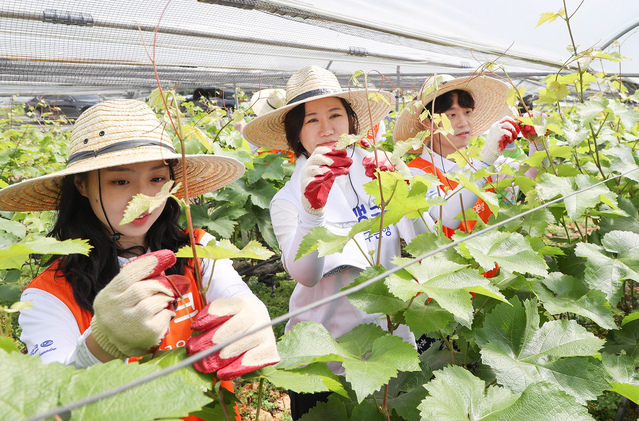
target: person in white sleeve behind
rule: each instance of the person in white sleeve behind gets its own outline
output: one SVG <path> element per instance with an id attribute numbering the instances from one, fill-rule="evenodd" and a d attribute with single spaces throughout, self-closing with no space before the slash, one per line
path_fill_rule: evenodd
<path id="1" fill-rule="evenodd" d="M 87 109 L 77 120 L 71 134 L 67 166 L 64 170 L 11 185 L 0 190 L 0 209 L 8 211 L 34 211 L 57 210 L 57 218 L 50 236 L 60 240 L 85 238 L 92 247 L 89 255 L 54 256 L 49 267 L 23 290 L 22 300 L 31 302 L 34 307 L 20 312 L 19 321 L 22 330 L 21 339 L 27 346 L 28 352 L 46 362 L 57 362 L 82 368 L 111 360 L 136 358 L 152 352 L 186 346 L 189 355 L 270 321 L 266 307 L 250 290 L 234 269 L 230 260 L 199 259 L 202 282 L 208 289 L 206 295 L 199 295 L 194 259 L 176 258 L 174 252 L 189 242 L 189 233 L 179 226 L 181 207 L 174 199 L 167 200 L 154 210 L 144 212 L 131 222 L 119 225 L 131 197 L 141 193 L 154 197 L 169 180 L 181 181 L 186 171 L 190 198 L 220 188 L 238 179 L 244 172 L 244 165 L 232 158 L 209 155 L 182 155 L 175 152 L 171 139 L 154 112 L 143 102 L 132 100 L 110 100 Z M 272 328 L 255 333 L 259 346 L 238 342 L 194 364 L 201 372 L 216 372 L 217 379 L 228 380 L 279 361 Z M 209 234 L 196 228 L 193 234 L 197 243 L 204 245 L 215 239 Z M 186 200 L 182 185 L 176 195 Z M 191 338 L 194 329 L 204 333 Z"/>
<path id="2" fill-rule="evenodd" d="M 369 264 L 361 250 L 376 250 L 378 242 L 374 236 L 359 234 L 346 245 L 342 253 L 319 257 L 316 251 L 296 261 L 295 257 L 303 238 L 314 227 L 323 226 L 335 234 L 346 235 L 354 224 L 363 219 L 375 217 L 381 211 L 362 187 L 374 176 L 375 162 L 372 153 L 353 145 L 345 149 L 335 149 L 341 134 L 363 134 L 369 129 L 369 107 L 374 122 L 380 121 L 393 105 L 395 99 L 389 92 L 381 92 L 388 101 L 368 102 L 365 90 L 344 91 L 333 73 L 316 66 L 307 66 L 297 71 L 289 80 L 286 89 L 287 104 L 248 123 L 244 131 L 245 137 L 252 143 L 265 147 L 294 150 L 296 157 L 296 166 L 290 180 L 273 198 L 270 205 L 272 224 L 281 250 L 284 267 L 297 284 L 291 297 L 289 306 L 292 311 L 339 292 L 353 281 Z M 288 332 L 298 322 L 311 321 L 322 323 L 335 339 L 363 323 L 375 323 L 386 329 L 386 319 L 380 320 L 378 314 L 367 314 L 355 308 L 346 297 L 291 318 L 285 327 Z M 400 255 L 400 236 L 408 242 L 417 235 L 428 230 L 422 220 L 402 220 L 395 226 L 391 226 L 384 232 L 380 265 L 389 266 L 391 257 Z M 320 400 L 325 400 L 328 396 L 321 394 L 304 395 L 291 392 L 292 419 L 297 419 Z M 414 335 L 403 324 L 394 333 L 414 345 Z M 338 363 L 329 366 L 338 374 L 343 373 L 343 369 Z M 386 160 L 379 165 L 391 171 L 395 167 Z"/>
<path id="3" fill-rule="evenodd" d="M 417 100 L 407 106 L 400 115 L 394 128 L 393 139 L 395 143 L 413 138 L 423 131 L 431 129 L 431 118 L 420 120 L 420 116 L 426 109 L 430 115 L 445 114 L 450 122 L 454 133 L 446 134 L 439 132 L 427 137 L 420 156 L 408 164 L 412 175 L 432 174 L 437 176 L 442 184 L 429 190 L 427 196 L 440 196 L 447 199 L 447 205 L 430 208 L 430 216 L 437 221 L 442 220 L 444 234 L 450 238 L 456 230 L 470 232 L 477 225 L 475 220 L 462 221 L 460 217 L 462 210 L 474 208 L 479 218 L 486 222 L 492 213 L 486 204 L 473 192 L 460 186 L 446 175 L 468 169 L 475 172 L 482 168 L 507 163 L 517 169 L 518 163 L 513 160 L 521 150 L 514 148 L 514 142 L 521 130 L 521 123 L 511 116 L 511 110 L 505 101 L 509 85 L 497 79 L 483 76 L 456 78 L 446 75 L 427 78 L 420 91 Z M 487 132 L 480 159 L 471 158 L 465 167 L 460 168 L 450 154 L 466 148 L 470 140 Z M 505 203 L 514 203 L 520 190 L 514 184 L 497 193 Z M 541 140 L 536 136 L 536 141 L 529 143 L 529 155 L 545 149 Z M 491 179 L 481 178 L 475 182 L 481 189 Z M 536 168 L 531 168 L 526 175 L 533 178 L 538 174 Z"/>

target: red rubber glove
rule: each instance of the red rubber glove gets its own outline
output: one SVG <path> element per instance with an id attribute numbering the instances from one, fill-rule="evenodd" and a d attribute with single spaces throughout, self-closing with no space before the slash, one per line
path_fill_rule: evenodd
<path id="1" fill-rule="evenodd" d="M 269 313 L 264 306 L 257 303 L 255 298 L 250 296 L 240 296 L 227 299 L 221 298 L 216 300 L 209 304 L 197 315 L 192 324 L 192 329 L 203 333 L 188 340 L 186 344 L 186 351 L 189 356 L 229 340 L 259 326 L 264 325 L 270 321 Z M 258 369 L 265 366 L 275 364 L 280 361 L 273 330 L 269 327 L 256 332 L 232 343 L 221 350 L 194 363 L 194 368 L 199 371 L 205 373 L 217 372 L 216 376 L 221 380 L 229 380 Z"/>
<path id="2" fill-rule="evenodd" d="M 98 293 L 94 301 L 94 316 L 91 322 L 92 334 L 99 346 L 112 356 L 120 359 L 132 356 L 141 356 L 153 351 L 161 342 L 168 332 L 170 320 L 176 315 L 173 306 L 178 297 L 188 291 L 190 284 L 188 279 L 179 275 L 163 276 L 164 270 L 174 265 L 176 261 L 175 254 L 169 250 L 161 250 L 138 257 L 124 265 L 118 275 Z"/>
<path id="3" fill-rule="evenodd" d="M 486 163 L 492 165 L 498 157 L 502 155 L 506 147 L 516 139 L 521 130 L 519 125 L 515 120 L 510 117 L 506 117 L 500 121 L 493 124 L 490 129 L 486 137 L 486 141 L 483 149 L 481 153 L 481 159 Z"/>
<path id="4" fill-rule="evenodd" d="M 345 149 L 338 150 L 329 148 L 324 146 L 319 146 L 308 159 L 302 171 L 301 178 L 302 204 L 304 208 L 308 213 L 316 215 L 323 215 L 325 210 L 325 206 L 331 189 L 336 177 L 340 175 L 348 174 L 349 168 L 352 164 L 352 159 L 348 157 Z"/>
<path id="5" fill-rule="evenodd" d="M 384 171 L 388 171 L 392 172 L 396 170 L 400 172 L 405 171 L 409 174 L 409 170 L 405 163 L 400 159 L 392 158 L 392 154 L 379 148 L 377 151 L 369 153 L 363 160 L 362 163 L 365 169 L 365 175 L 373 179 L 377 179 L 377 174 L 376 174 L 378 167 L 380 172 Z M 377 154 L 377 162 L 379 166 L 377 166 L 375 157 Z"/>
<path id="6" fill-rule="evenodd" d="M 531 113 L 526 113 L 521 117 L 531 118 L 534 125 L 529 125 L 521 121 L 518 121 L 518 125 L 520 126 L 522 135 L 528 140 L 534 141 L 538 139 L 539 135 L 535 126 L 544 126 L 545 120 L 549 117 L 548 114 L 543 113 L 539 111 L 534 111 Z M 547 136 L 549 131 L 547 129 L 546 132 L 543 136 Z"/>

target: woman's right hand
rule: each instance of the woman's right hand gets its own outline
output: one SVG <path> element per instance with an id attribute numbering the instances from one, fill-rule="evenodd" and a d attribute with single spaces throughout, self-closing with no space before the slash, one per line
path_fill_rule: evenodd
<path id="1" fill-rule="evenodd" d="M 175 264 L 176 260 L 175 254 L 169 250 L 160 250 L 139 257 L 125 264 L 119 273 L 97 295 L 94 301 L 94 315 L 91 324 L 93 338 L 100 348 L 112 356 L 121 359 L 133 356 L 141 356 L 150 352 L 152 348 L 158 346 L 166 334 L 171 320 L 176 315 L 171 305 L 178 297 L 188 291 L 191 281 L 180 275 L 163 276 L 163 272 Z"/>
<path id="2" fill-rule="evenodd" d="M 352 164 L 352 159 L 347 156 L 347 151 L 343 149 L 338 150 L 323 146 L 317 147 L 308 159 L 302 171 L 301 178 L 302 203 L 305 210 L 309 213 L 315 215 L 323 215 L 329 194 L 336 177 L 340 175 L 348 174 L 349 168 Z"/>

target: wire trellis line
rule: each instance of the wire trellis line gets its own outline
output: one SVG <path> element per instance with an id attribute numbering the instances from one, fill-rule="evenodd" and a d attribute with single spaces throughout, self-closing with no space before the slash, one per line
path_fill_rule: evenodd
<path id="1" fill-rule="evenodd" d="M 454 247 L 466 241 L 480 236 L 509 223 L 573 196 L 580 194 L 607 182 L 624 176 L 639 169 L 638 167 L 624 173 L 608 178 L 590 186 L 552 200 L 534 208 L 516 215 L 476 232 L 470 234 L 462 239 L 454 241 L 437 249 L 414 258 L 403 264 L 394 267 L 358 285 L 325 298 L 303 307 L 295 311 L 287 313 L 271 320 L 271 322 L 260 326 L 235 337 L 227 341 L 193 355 L 170 367 L 165 368 L 149 375 L 141 377 L 127 384 L 112 389 L 53 409 L 47 412 L 24 420 L 25 421 L 39 421 L 60 414 L 68 413 L 72 410 L 118 394 L 186 367 L 218 351 L 234 342 L 263 329 L 282 323 L 293 317 L 317 307 L 342 298 L 359 291 L 381 280 L 422 260 Z"/>

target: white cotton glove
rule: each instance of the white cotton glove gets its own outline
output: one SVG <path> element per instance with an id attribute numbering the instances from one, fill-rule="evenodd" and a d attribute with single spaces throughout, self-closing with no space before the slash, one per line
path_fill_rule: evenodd
<path id="1" fill-rule="evenodd" d="M 314 215 L 323 215 L 325 211 L 325 207 L 331 188 L 337 176 L 348 174 L 350 165 L 352 165 L 352 159 L 348 157 L 345 149 L 337 150 L 322 146 L 317 148 L 308 159 L 302 171 L 301 177 L 302 205 L 307 212 Z"/>
<path id="2" fill-rule="evenodd" d="M 378 179 L 376 174 L 378 167 L 380 172 L 385 171 L 396 171 L 404 175 L 409 175 L 410 171 L 407 165 L 399 158 L 393 158 L 391 153 L 380 149 L 376 150 L 378 151 L 371 152 L 363 159 L 362 163 L 365 169 L 365 175 L 373 179 Z M 377 155 L 377 162 L 375 158 Z"/>
<path id="3" fill-rule="evenodd" d="M 492 165 L 498 157 L 502 155 L 506 147 L 515 140 L 520 132 L 520 126 L 515 120 L 509 117 L 507 117 L 493 124 L 490 129 L 486 137 L 486 141 L 481 153 L 481 157 L 482 161 L 490 165 Z"/>
<path id="4" fill-rule="evenodd" d="M 171 250 L 161 250 L 138 257 L 124 265 L 119 273 L 97 295 L 94 301 L 94 316 L 91 323 L 93 337 L 101 348 L 112 356 L 122 359 L 133 356 L 141 356 L 151 352 L 153 347 L 158 346 L 166 334 L 171 320 L 175 315 L 172 305 L 177 298 L 188 291 L 191 282 L 186 278 L 179 275 L 162 276 L 163 271 L 176 263 L 176 257 Z"/>
<path id="5" fill-rule="evenodd" d="M 270 319 L 267 309 L 250 296 L 241 296 L 226 299 L 222 298 L 218 299 L 207 305 L 196 317 L 192 324 L 192 330 L 204 332 L 187 340 L 186 351 L 189 356 L 225 342 L 250 330 L 268 323 Z M 268 365 L 276 364 L 280 359 L 277 349 L 275 337 L 272 328 L 267 327 L 232 343 L 221 350 L 194 363 L 194 368 L 203 373 L 217 372 L 216 376 L 221 380 L 230 380 Z"/>

